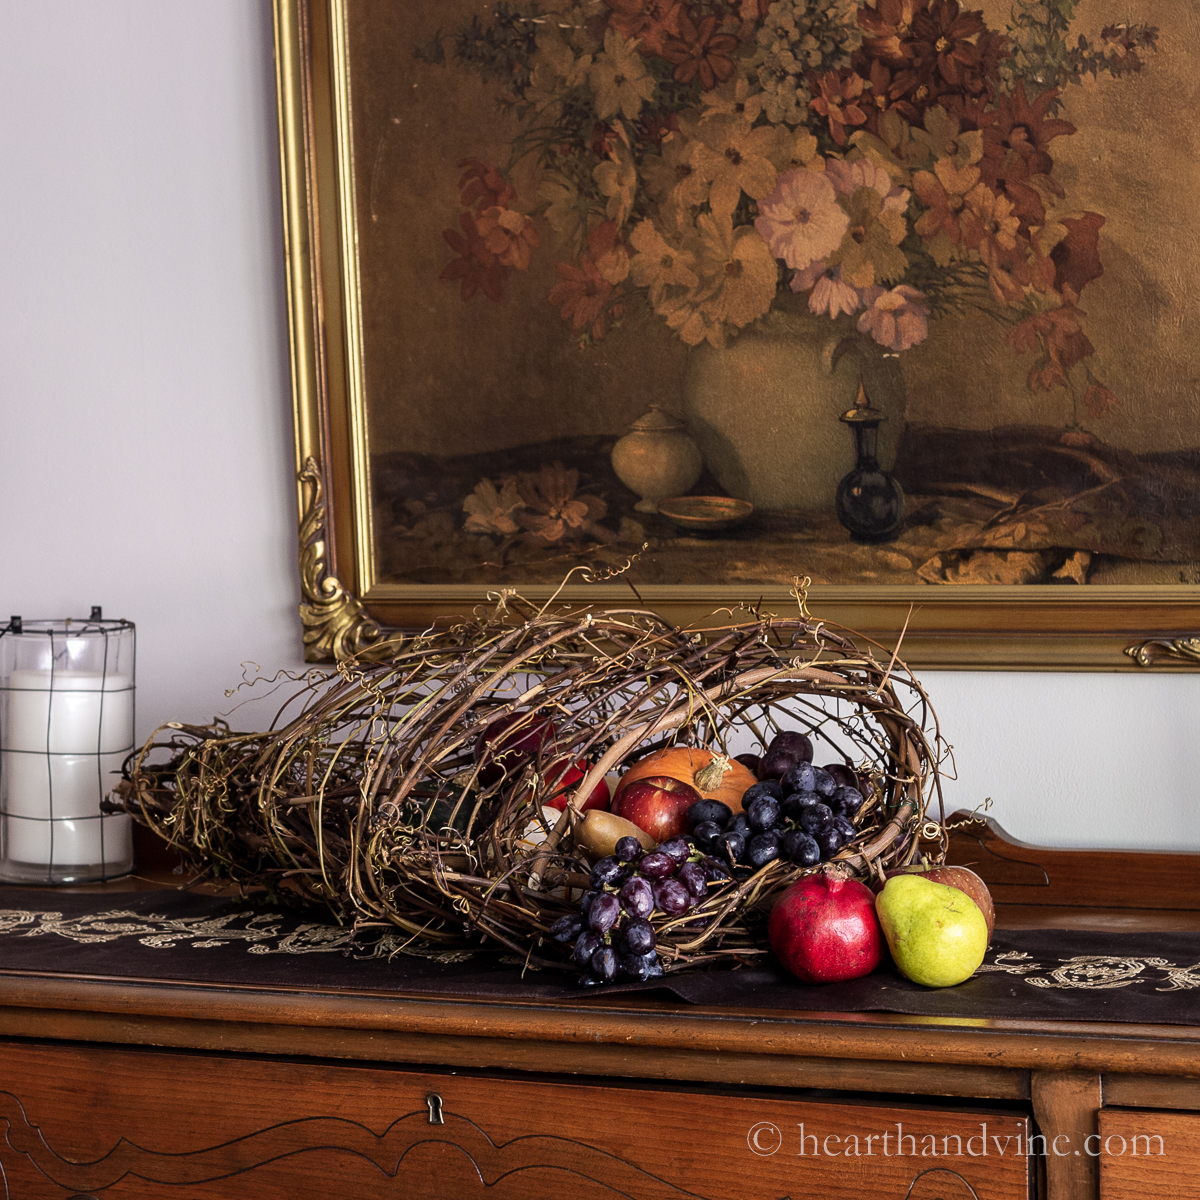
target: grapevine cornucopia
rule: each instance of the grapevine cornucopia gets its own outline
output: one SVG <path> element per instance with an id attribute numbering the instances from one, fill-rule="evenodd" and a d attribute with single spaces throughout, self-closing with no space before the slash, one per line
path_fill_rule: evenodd
<path id="1" fill-rule="evenodd" d="M 779 892 L 802 875 L 818 870 L 865 879 L 914 861 L 920 838 L 944 837 L 939 767 L 948 753 L 924 690 L 898 657 L 806 615 L 770 616 L 751 609 L 682 629 L 643 609 L 598 611 L 535 605 L 507 591 L 470 620 L 394 642 L 367 661 L 343 661 L 334 672 L 309 674 L 268 732 L 236 733 L 225 724 L 164 726 L 129 762 L 118 803 L 164 838 L 209 879 L 317 901 L 359 927 L 399 927 L 417 944 L 446 949 L 497 943 L 532 964 L 563 963 L 580 929 L 580 897 L 614 894 L 655 839 L 614 858 L 585 853 L 583 806 L 607 802 L 607 786 L 638 763 L 671 761 L 671 748 L 708 769 L 696 775 L 719 802 L 726 772 L 755 777 L 738 759 L 738 749 L 764 751 L 796 733 L 834 760 L 830 770 L 856 782 L 845 835 L 825 841 L 821 861 L 772 851 L 759 866 L 716 827 L 675 846 L 704 876 L 675 913 L 656 904 L 647 915 L 661 969 L 753 961 L 766 952 L 765 917 Z"/>

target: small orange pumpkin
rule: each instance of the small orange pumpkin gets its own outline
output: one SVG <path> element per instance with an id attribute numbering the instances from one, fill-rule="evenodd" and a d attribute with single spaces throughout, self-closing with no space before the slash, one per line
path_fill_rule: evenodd
<path id="1" fill-rule="evenodd" d="M 735 813 L 742 811 L 741 797 L 748 788 L 758 782 L 756 776 L 741 763 L 707 749 L 688 747 L 666 747 L 639 760 L 628 769 L 619 781 L 613 799 L 612 810 L 619 812 L 619 799 L 624 788 L 640 779 L 659 776 L 675 779 L 693 788 L 705 799 L 717 800 L 727 805 Z"/>

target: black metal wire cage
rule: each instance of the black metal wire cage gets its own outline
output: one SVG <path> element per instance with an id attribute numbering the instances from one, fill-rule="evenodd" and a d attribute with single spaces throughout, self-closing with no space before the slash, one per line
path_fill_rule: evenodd
<path id="1" fill-rule="evenodd" d="M 27 620 L 15 615 L 0 630 L 0 879 L 27 884 L 64 884 L 109 879 L 129 872 L 133 865 L 132 834 L 129 816 L 102 814 L 100 803 L 120 777 L 122 762 L 134 747 L 136 671 L 136 631 L 132 621 L 104 619 L 99 606 L 85 619 Z"/>

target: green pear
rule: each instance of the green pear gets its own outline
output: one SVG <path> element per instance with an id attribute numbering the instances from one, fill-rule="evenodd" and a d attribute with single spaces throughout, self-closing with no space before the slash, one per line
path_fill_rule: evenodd
<path id="1" fill-rule="evenodd" d="M 959 889 L 931 881 L 919 875 L 898 875 L 889 879 L 876 899 L 877 914 L 896 965 L 905 976 L 916 983 L 932 987 L 952 986 L 969 978 L 982 963 L 988 943 L 987 923 L 978 905 Z"/>

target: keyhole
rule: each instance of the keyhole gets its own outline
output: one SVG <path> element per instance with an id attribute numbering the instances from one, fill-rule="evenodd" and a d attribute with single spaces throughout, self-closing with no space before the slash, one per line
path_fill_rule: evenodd
<path id="1" fill-rule="evenodd" d="M 436 1093 L 431 1093 L 426 1096 L 426 1103 L 428 1107 L 429 1117 L 429 1124 L 434 1125 L 440 1125 L 444 1124 L 443 1109 L 443 1101 L 441 1096 Z"/>

